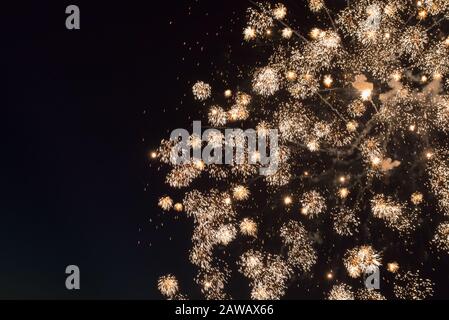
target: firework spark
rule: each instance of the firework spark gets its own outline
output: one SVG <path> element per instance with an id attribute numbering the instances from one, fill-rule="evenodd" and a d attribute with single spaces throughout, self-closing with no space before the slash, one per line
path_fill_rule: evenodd
<path id="1" fill-rule="evenodd" d="M 347 251 L 344 258 L 344 264 L 348 272 L 351 277 L 356 278 L 360 277 L 363 273 L 371 273 L 375 271 L 375 269 L 381 265 L 381 259 L 379 254 L 370 246 L 361 246 Z"/>
<path id="2" fill-rule="evenodd" d="M 192 89 L 195 99 L 202 101 L 207 100 L 211 95 L 211 90 L 212 90 L 210 85 L 201 81 L 200 81 L 196 83 L 195 83 Z"/>
<path id="3" fill-rule="evenodd" d="M 167 275 L 159 278 L 158 283 L 158 288 L 161 293 L 165 296 L 169 298 L 172 298 L 178 293 L 179 287 L 177 279 L 172 275 Z"/>
<path id="4" fill-rule="evenodd" d="M 434 289 L 434 284 L 428 279 L 421 278 L 418 272 L 407 271 L 407 272 L 397 274 L 395 279 L 394 288 L 394 292 L 397 298 L 407 300 L 422 300 L 427 298 L 433 295 Z"/>

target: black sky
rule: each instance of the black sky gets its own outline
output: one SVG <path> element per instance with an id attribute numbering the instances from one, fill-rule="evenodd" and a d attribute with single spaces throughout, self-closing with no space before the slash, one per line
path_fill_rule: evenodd
<path id="1" fill-rule="evenodd" d="M 181 260 L 180 253 L 169 252 L 153 244 L 163 244 L 169 238 L 162 232 L 157 233 L 150 219 L 159 214 L 153 202 L 157 193 L 151 182 L 146 152 L 163 137 L 185 91 L 185 85 L 180 77 L 191 72 L 193 63 L 182 61 L 184 41 L 193 42 L 195 35 L 189 28 L 189 3 L 176 1 L 115 2 L 109 1 L 19 1 L 2 6 L 1 28 L 2 32 L 1 68 L 5 81 L 2 92 L 2 147 L 0 223 L 0 298 L 160 298 L 155 289 L 156 278 Z M 65 290 L 65 266 L 75 264 L 81 268 L 81 289 L 78 293 Z M 65 7 L 76 3 L 81 9 L 81 31 L 70 31 L 65 28 Z"/>

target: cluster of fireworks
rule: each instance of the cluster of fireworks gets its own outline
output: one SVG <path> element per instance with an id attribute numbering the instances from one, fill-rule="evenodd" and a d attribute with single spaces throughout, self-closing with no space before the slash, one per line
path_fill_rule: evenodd
<path id="1" fill-rule="evenodd" d="M 365 289 L 360 289 L 355 292 L 353 288 L 346 284 L 337 284 L 332 287 L 327 298 L 330 300 L 385 300 L 385 298 L 382 294 L 375 290 Z"/>
<path id="2" fill-rule="evenodd" d="M 242 87 L 226 89 L 224 97 L 213 99 L 212 85 L 199 81 L 193 87 L 193 98 L 208 108 L 204 114 L 210 126 L 218 128 L 234 125 L 263 131 L 276 128 L 280 134 L 279 148 L 271 151 L 279 156 L 279 169 L 266 177 L 258 176 L 258 164 L 208 165 L 199 160 L 177 165 L 170 163 L 175 142 L 164 140 L 155 154 L 162 164 L 171 167 L 166 176 L 166 184 L 185 193 L 182 200 L 162 195 L 158 205 L 165 211 L 185 212 L 194 222 L 190 260 L 198 269 L 197 283 L 206 299 L 231 299 L 227 286 L 237 272 L 247 279 L 252 299 L 281 299 L 299 276 L 314 280 L 314 270 L 319 263 L 328 263 L 331 269 L 341 270 L 333 287 L 323 294 L 323 298 L 343 300 L 362 299 L 386 299 L 385 292 L 364 288 L 363 276 L 377 270 L 386 271 L 392 282 L 391 298 L 408 299 L 424 299 L 432 296 L 435 284 L 416 267 L 412 270 L 404 263 L 383 259 L 392 256 L 391 246 L 404 248 L 402 254 L 407 255 L 415 244 L 435 254 L 449 254 L 449 206 L 449 151 L 446 144 L 449 125 L 449 38 L 441 26 L 449 16 L 449 0 L 366 0 L 348 1 L 346 8 L 333 9 L 323 0 L 307 0 L 308 8 L 320 18 L 310 30 L 292 27 L 289 22 L 289 9 L 282 4 L 254 3 L 247 11 L 248 21 L 241 36 L 247 45 L 266 44 L 271 46 L 272 52 L 266 61 L 258 61 L 257 67 L 251 69 L 250 86 L 243 92 Z M 331 260 L 320 249 L 329 226 L 335 240 L 350 239 Z M 160 277 L 158 288 L 166 298 L 181 299 L 178 282 L 173 275 Z M 417 235 L 426 231 L 430 221 L 438 221 L 428 241 Z M 377 237 L 390 233 L 395 235 L 378 247 Z M 218 145 L 225 144 L 223 137 L 215 135 L 208 138 Z M 201 144 L 197 137 L 191 136 L 191 145 Z M 273 252 L 273 243 L 279 243 L 278 251 Z M 229 247 L 236 242 L 240 244 L 237 249 Z M 246 156 L 258 158 L 256 153 Z"/>

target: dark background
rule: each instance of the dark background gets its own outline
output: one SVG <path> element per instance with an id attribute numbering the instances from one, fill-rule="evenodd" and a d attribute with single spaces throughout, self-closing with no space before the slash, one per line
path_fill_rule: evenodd
<path id="1" fill-rule="evenodd" d="M 220 55 L 226 42 L 215 34 L 222 31 L 236 7 L 227 2 L 172 1 L 18 1 L 1 4 L 1 71 L 4 81 L 1 99 L 2 145 L 1 149 L 0 256 L 0 298 L 16 299 L 21 298 L 161 298 L 156 289 L 157 277 L 166 273 L 185 270 L 185 279 L 191 279 L 187 255 L 189 234 L 182 230 L 189 222 L 165 225 L 156 204 L 163 184 L 149 165 L 147 154 L 177 124 L 186 124 L 183 114 L 191 111 L 183 99 L 192 77 L 208 74 L 209 67 L 197 64 L 199 60 L 208 61 Z M 65 267 L 70 264 L 79 265 L 81 272 L 81 291 L 68 291 L 65 287 Z M 70 4 L 78 5 L 81 12 L 81 30 L 66 30 L 65 25 L 65 7 Z M 207 40 L 212 46 L 201 48 Z M 208 30 L 208 24 L 214 26 L 214 31 Z"/>

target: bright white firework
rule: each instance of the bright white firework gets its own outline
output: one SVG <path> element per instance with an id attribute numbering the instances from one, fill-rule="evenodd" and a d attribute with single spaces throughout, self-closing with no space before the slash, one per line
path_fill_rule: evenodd
<path id="1" fill-rule="evenodd" d="M 266 97 L 271 96 L 277 92 L 280 88 L 279 77 L 277 73 L 274 69 L 269 67 L 264 68 L 260 69 L 254 74 L 253 83 L 253 90 L 258 94 Z"/>
<path id="2" fill-rule="evenodd" d="M 203 101 L 208 99 L 211 95 L 212 90 L 210 85 L 204 82 L 200 81 L 197 81 L 192 88 L 192 91 L 195 98 L 197 100 Z"/>
<path id="3" fill-rule="evenodd" d="M 370 246 L 360 246 L 347 251 L 344 257 L 344 264 L 347 270 L 349 275 L 353 278 L 357 278 L 361 276 L 366 273 L 371 273 L 375 271 L 381 264 L 381 259 L 379 254 Z"/>
<path id="4" fill-rule="evenodd" d="M 162 294 L 168 298 L 172 298 L 178 293 L 179 287 L 177 279 L 172 275 L 165 275 L 167 276 L 163 276 L 158 279 L 158 288 L 161 293 Z"/>

